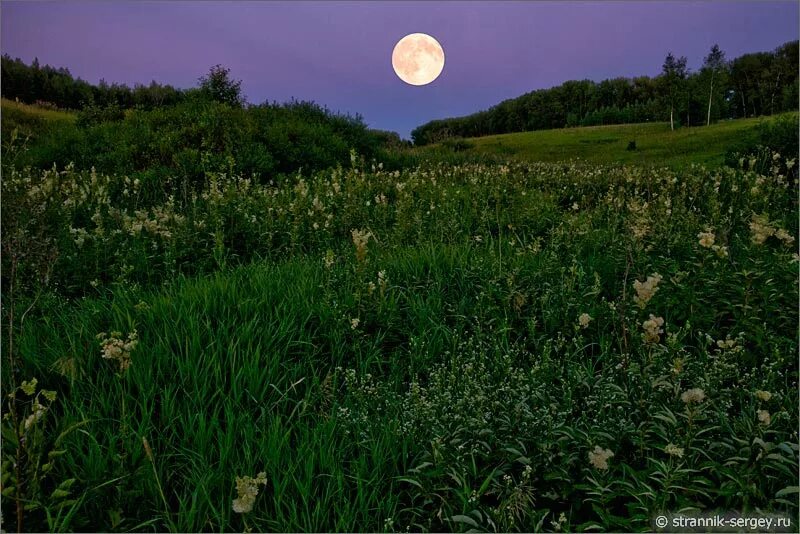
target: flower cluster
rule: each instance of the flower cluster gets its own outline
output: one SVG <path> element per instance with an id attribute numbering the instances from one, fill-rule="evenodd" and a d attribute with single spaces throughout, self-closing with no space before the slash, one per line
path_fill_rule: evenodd
<path id="1" fill-rule="evenodd" d="M 138 344 L 138 335 L 136 329 L 128 334 L 127 339 L 123 339 L 121 332 L 112 332 L 108 336 L 104 331 L 96 336 L 100 343 L 103 358 L 116 361 L 119 365 L 119 369 L 122 373 L 127 370 L 131 363 L 131 354 Z"/>
<path id="2" fill-rule="evenodd" d="M 233 500 L 232 507 L 235 512 L 241 514 L 247 513 L 251 511 L 254 505 L 255 499 L 259 492 L 258 485 L 266 486 L 267 482 L 266 473 L 261 471 L 254 479 L 248 476 L 236 478 L 236 489 L 238 497 Z"/>
<path id="3" fill-rule="evenodd" d="M 761 390 L 757 390 L 756 392 L 755 390 L 755 395 L 760 401 L 764 402 L 768 402 L 772 397 L 772 393 L 765 391 Z"/>
<path id="4" fill-rule="evenodd" d="M 683 392 L 681 395 L 681 400 L 686 404 L 699 403 L 703 401 L 706 397 L 705 393 L 702 389 L 698 388 L 693 388 Z"/>
<path id="5" fill-rule="evenodd" d="M 715 252 L 719 257 L 724 258 L 728 256 L 728 248 L 723 245 L 719 245 L 715 244 L 715 237 L 714 233 L 710 231 L 702 232 L 697 235 L 699 244 L 704 248 L 708 248 Z"/>
<path id="6" fill-rule="evenodd" d="M 774 234 L 775 229 L 770 226 L 767 218 L 763 216 L 755 215 L 751 219 L 750 227 L 752 234 L 752 241 L 756 244 L 763 244 L 768 238 Z"/>
<path id="7" fill-rule="evenodd" d="M 664 449 L 667 454 L 675 457 L 682 458 L 684 454 L 684 449 L 675 445 L 670 443 Z"/>
<path id="8" fill-rule="evenodd" d="M 664 323 L 664 319 L 650 314 L 649 318 L 642 323 L 642 327 L 644 331 L 642 335 L 645 343 L 658 343 L 660 340 L 660 336 L 664 331 L 662 327 Z"/>
<path id="9" fill-rule="evenodd" d="M 366 230 L 352 229 L 351 232 L 352 240 L 356 250 L 356 258 L 359 263 L 363 263 L 366 261 L 367 253 L 367 245 L 372 233 Z"/>
<path id="10" fill-rule="evenodd" d="M 634 300 L 643 310 L 658 290 L 658 285 L 662 279 L 662 275 L 655 273 L 652 275 L 648 276 L 644 283 L 638 280 L 634 281 L 633 285 L 636 292 Z"/>
<path id="11" fill-rule="evenodd" d="M 771 416 L 768 410 L 760 409 L 757 412 L 757 417 L 760 424 L 764 426 L 769 426 L 771 422 Z"/>
<path id="12" fill-rule="evenodd" d="M 781 228 L 776 228 L 774 235 L 777 239 L 781 240 L 785 245 L 790 246 L 796 239 L 788 233 L 785 229 Z"/>
<path id="13" fill-rule="evenodd" d="M 628 205 L 630 213 L 629 227 L 635 239 L 641 240 L 649 234 L 651 229 L 651 225 L 647 213 L 648 204 L 645 202 L 643 203 L 634 198 Z"/>
<path id="14" fill-rule="evenodd" d="M 773 236 L 789 247 L 796 239 L 784 229 L 772 225 L 767 216 L 754 214 L 749 225 L 751 230 L 751 239 L 754 244 L 764 244 L 769 237 Z"/>
<path id="15" fill-rule="evenodd" d="M 144 232 L 157 236 L 163 239 L 171 239 L 173 227 L 183 224 L 186 218 L 174 212 L 174 206 L 167 206 L 158 206 L 152 209 L 152 216 L 149 210 L 135 210 L 133 216 L 129 216 L 123 212 L 120 214 L 122 218 L 123 226 L 131 236 L 136 236 Z M 116 210 L 112 208 L 111 212 L 116 214 Z"/>
<path id="16" fill-rule="evenodd" d="M 714 233 L 710 232 L 702 232 L 698 234 L 699 244 L 706 248 L 710 248 L 714 245 L 715 241 L 715 237 Z"/>
<path id="17" fill-rule="evenodd" d="M 610 449 L 604 449 L 599 446 L 595 446 L 593 450 L 588 453 L 589 461 L 592 466 L 599 470 L 608 470 L 609 466 L 607 461 L 615 455 Z"/>
<path id="18" fill-rule="evenodd" d="M 386 277 L 386 272 L 382 270 L 378 272 L 377 280 L 377 284 L 371 281 L 367 283 L 368 291 L 369 295 L 372 295 L 376 289 L 379 289 L 379 293 L 382 299 L 384 297 L 387 287 L 388 283 Z"/>

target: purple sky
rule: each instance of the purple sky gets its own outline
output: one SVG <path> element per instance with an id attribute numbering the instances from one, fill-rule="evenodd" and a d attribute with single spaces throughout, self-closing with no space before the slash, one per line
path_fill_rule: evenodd
<path id="1" fill-rule="evenodd" d="M 688 57 L 690 68 L 697 69 L 711 45 L 717 41 L 730 59 L 747 52 L 770 50 L 798 36 L 798 1 L 728 2 L 453 2 L 207 2 L 193 1 L 135 2 L 2 2 L 1 51 L 29 62 L 37 55 L 40 63 L 68 67 L 73 74 L 91 82 L 149 83 L 152 79 L 179 87 L 192 87 L 213 64 L 222 63 L 240 80 L 249 101 L 308 99 L 342 112 L 360 113 L 371 127 L 396 131 L 407 137 L 411 129 L 431 119 L 468 114 L 535 89 L 551 87 L 570 79 L 588 79 L 657 74 L 668 50 Z M 439 39 L 447 57 L 443 74 L 429 86 L 408 86 L 394 75 L 390 56 L 397 39 L 414 32 L 428 33 Z"/>

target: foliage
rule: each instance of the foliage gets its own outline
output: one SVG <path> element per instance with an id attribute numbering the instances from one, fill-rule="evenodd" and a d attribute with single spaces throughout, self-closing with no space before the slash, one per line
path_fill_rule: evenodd
<path id="1" fill-rule="evenodd" d="M 674 126 L 674 109 L 677 101 L 682 98 L 682 93 L 686 93 L 686 79 L 688 75 L 687 64 L 687 58 L 684 56 L 676 59 L 671 52 L 666 57 L 662 69 L 662 75 L 659 81 L 663 87 L 664 99 L 668 105 L 670 124 L 672 129 Z"/>
<path id="2" fill-rule="evenodd" d="M 245 99 L 241 92 L 241 80 L 233 80 L 230 76 L 230 69 L 224 67 L 218 64 L 214 66 L 210 69 L 208 74 L 199 79 L 200 85 L 200 92 L 210 99 L 218 102 L 227 104 L 236 107 L 240 107 L 244 104 Z"/>
<path id="3" fill-rule="evenodd" d="M 85 421 L 72 425 L 53 438 L 52 433 L 53 429 L 47 423 L 48 416 L 56 399 L 56 392 L 37 388 L 37 381 L 34 377 L 31 381 L 23 381 L 21 385 L 7 394 L 8 408 L 4 413 L 2 424 L 3 446 L 2 475 L 2 496 L 8 501 L 15 502 L 19 508 L 25 512 L 43 516 L 48 530 L 66 530 L 83 500 L 82 496 L 76 499 L 70 490 L 77 479 L 69 478 L 59 481 L 57 477 L 59 458 L 68 452 L 61 447 L 70 433 L 86 423 Z"/>
<path id="4" fill-rule="evenodd" d="M 28 105 L 3 99 L 1 104 L 2 108 L 2 120 L 0 124 L 2 131 L 1 135 L 4 147 L 9 144 L 13 136 L 29 139 L 32 143 L 39 136 L 55 129 L 70 125 L 75 122 L 76 118 L 75 114 L 67 112 L 50 110 L 34 105 Z M 9 154 L 4 151 L 2 157 L 7 158 Z"/>
<path id="5" fill-rule="evenodd" d="M 796 180 L 798 171 L 797 165 L 787 169 L 784 159 L 774 160 L 772 156 L 776 153 L 799 156 L 798 149 L 800 145 L 800 125 L 798 121 L 800 117 L 796 114 L 786 114 L 773 121 L 763 121 L 758 124 L 755 137 L 749 141 L 745 139 L 733 144 L 727 152 L 725 159 L 726 164 L 730 166 L 742 166 L 741 161 L 747 160 L 749 162 L 754 156 L 756 160 L 753 164 L 748 163 L 750 167 L 762 173 L 771 172 L 775 165 L 780 172 L 787 174 Z"/>
<path id="6" fill-rule="evenodd" d="M 798 110 L 798 41 L 793 41 L 780 46 L 774 52 L 746 54 L 724 64 L 723 51 L 713 47 L 700 71 L 689 75 L 685 63 L 670 54 L 672 61 L 666 61 L 662 76 L 608 79 L 597 83 L 590 80 L 568 81 L 556 87 L 534 91 L 502 102 L 490 109 L 462 117 L 431 121 L 413 130 L 411 135 L 416 146 L 437 143 L 449 137 L 474 137 L 506 133 L 569 127 L 659 121 L 669 120 L 672 108 L 673 119 L 687 125 L 705 124 L 713 119 L 753 117 Z M 708 105 L 710 89 L 713 103 L 709 114 Z M 712 72 L 715 85 L 710 86 Z"/>
<path id="7" fill-rule="evenodd" d="M 204 171 L 194 190 L 182 197 L 182 182 L 147 185 L 143 179 L 72 167 L 49 169 L 4 167 L 3 238 L 51 242 L 55 256 L 31 255 L 17 308 L 31 308 L 24 322 L 14 322 L 14 347 L 2 346 L 22 377 L 35 376 L 59 401 L 46 410 L 47 437 L 81 424 L 50 449 L 60 451 L 51 476 L 21 471 L 13 483 L 47 496 L 70 479 L 68 507 L 38 499 L 47 506 L 23 511 L 24 528 L 31 530 L 209 530 L 348 531 L 457 530 L 516 531 L 651 530 L 650 519 L 663 510 L 755 510 L 799 515 L 795 496 L 797 465 L 797 240 L 795 154 L 769 153 L 773 166 L 669 169 L 580 163 L 431 161 L 404 170 L 389 170 L 349 153 L 346 165 L 261 183 L 230 169 Z M 236 122 L 248 111 L 206 101 L 198 119 L 181 126 L 205 125 L 194 142 L 213 145 L 212 158 L 235 146 Z M 255 113 L 303 113 L 307 125 L 319 110 L 301 107 L 295 110 L 262 108 Z M 2 502 L 4 518 L 16 518 L 14 494 Z M 127 117 L 145 133 L 154 115 Z M 70 521 L 53 523 L 47 510 L 64 510 Z M 50 272 L 45 290 L 28 273 Z M 9 288 L 8 254 L 3 253 L 3 289 Z M 15 391 L 16 382 L 4 375 L 4 391 Z"/>
<path id="8" fill-rule="evenodd" d="M 102 108 L 114 105 L 122 109 L 137 107 L 147 109 L 174 104 L 182 99 L 182 92 L 168 85 L 160 85 L 154 81 L 148 86 L 137 84 L 132 89 L 124 85 L 114 83 L 110 85 L 103 80 L 97 85 L 92 85 L 79 78 L 75 79 L 66 68 L 55 68 L 48 65 L 41 66 L 36 58 L 29 67 L 18 58 L 14 59 L 5 53 L 0 61 L 2 72 L 2 97 L 32 104 L 42 100 L 60 108 L 78 110 L 90 104 Z"/>
<path id="9" fill-rule="evenodd" d="M 703 128 L 686 128 L 670 131 L 669 123 L 648 123 L 536 131 L 465 139 L 465 148 L 457 153 L 445 148 L 444 142 L 424 147 L 415 147 L 413 154 L 419 157 L 449 158 L 449 162 L 481 161 L 481 158 L 493 158 L 501 162 L 508 159 L 554 163 L 575 158 L 587 163 L 602 164 L 620 163 L 680 169 L 689 167 L 693 164 L 701 164 L 710 168 L 719 166 L 728 161 L 738 167 L 738 157 L 725 159 L 728 151 L 747 153 L 759 144 L 759 130 L 776 120 L 787 121 L 797 120 L 797 113 L 759 119 L 741 119 L 720 122 Z M 797 151 L 789 145 L 781 145 L 776 151 L 788 155 Z M 630 139 L 637 140 L 637 151 L 625 151 Z"/>
<path id="10" fill-rule="evenodd" d="M 97 125 L 106 122 L 116 122 L 125 119 L 125 112 L 116 104 L 111 104 L 105 107 L 100 107 L 92 105 L 85 106 L 77 115 L 76 125 L 80 128 L 84 128 Z"/>
<path id="11" fill-rule="evenodd" d="M 396 168 L 402 163 L 403 148 L 394 137 L 368 130 L 361 117 L 336 114 L 311 102 L 274 103 L 242 108 L 210 100 L 195 91 L 178 104 L 151 110 L 122 110 L 115 105 L 104 108 L 89 106 L 77 113 L 77 122 L 65 121 L 55 124 L 37 119 L 28 119 L 27 109 L 20 109 L 18 123 L 26 126 L 32 137 L 27 150 L 17 155 L 14 160 L 18 167 L 30 166 L 39 169 L 64 168 L 71 164 L 83 169 L 95 168 L 98 172 L 122 174 L 139 179 L 150 195 L 161 194 L 167 189 L 184 196 L 201 189 L 206 172 L 232 172 L 267 180 L 301 170 L 312 171 L 349 163 L 350 150 L 355 149 L 366 157 L 381 159 Z M 4 136 L 12 124 L 6 125 L 5 112 L 14 105 L 4 101 Z"/>

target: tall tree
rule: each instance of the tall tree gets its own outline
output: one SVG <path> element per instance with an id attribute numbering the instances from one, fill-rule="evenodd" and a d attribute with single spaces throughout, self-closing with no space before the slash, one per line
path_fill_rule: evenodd
<path id="1" fill-rule="evenodd" d="M 662 69 L 662 79 L 666 89 L 666 95 L 670 110 L 670 122 L 671 130 L 674 130 L 674 113 L 675 105 L 684 81 L 687 75 L 687 58 L 684 56 L 676 59 L 670 51 L 666 57 Z"/>
<path id="2" fill-rule="evenodd" d="M 706 57 L 704 61 L 704 68 L 709 70 L 711 74 L 708 102 L 707 115 L 707 125 L 710 125 L 712 100 L 714 88 L 714 81 L 715 75 L 725 66 L 725 53 L 719 48 L 718 44 L 714 44 L 711 49 L 710 53 Z"/>
<path id="3" fill-rule="evenodd" d="M 235 80 L 230 77 L 230 69 L 226 68 L 221 65 L 214 65 L 209 71 L 208 75 L 199 79 L 201 92 L 212 99 L 236 107 L 241 107 L 244 103 L 244 97 L 241 92 L 241 80 Z"/>

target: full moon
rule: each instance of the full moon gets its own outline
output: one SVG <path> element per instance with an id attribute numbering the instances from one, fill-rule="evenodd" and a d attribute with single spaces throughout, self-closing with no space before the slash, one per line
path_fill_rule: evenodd
<path id="1" fill-rule="evenodd" d="M 425 85 L 434 81 L 442 72 L 444 65 L 444 52 L 438 41 L 429 35 L 422 33 L 414 33 L 405 36 L 395 45 L 392 55 L 392 65 L 397 76 L 406 83 L 417 86 Z"/>

